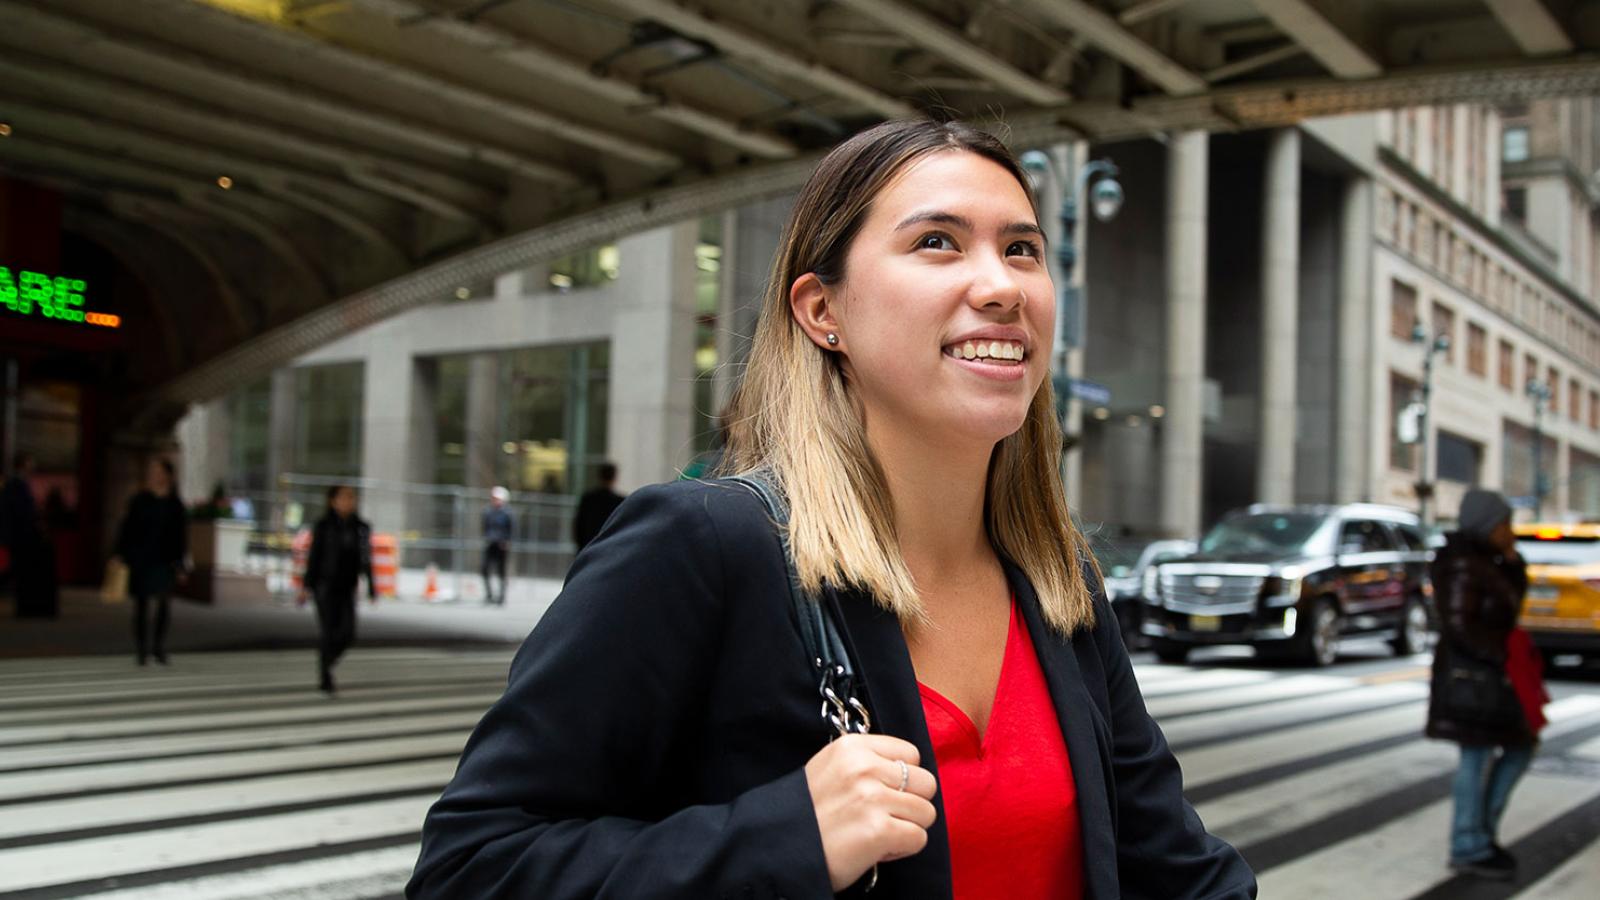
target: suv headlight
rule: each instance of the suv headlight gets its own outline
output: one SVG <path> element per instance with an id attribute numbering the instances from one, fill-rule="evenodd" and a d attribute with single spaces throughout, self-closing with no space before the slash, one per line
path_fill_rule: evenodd
<path id="1" fill-rule="evenodd" d="M 1151 565 L 1145 569 L 1142 579 L 1142 597 L 1147 603 L 1158 604 L 1160 600 L 1159 593 L 1159 567 Z"/>
<path id="2" fill-rule="evenodd" d="M 1287 575 L 1274 576 L 1267 579 L 1263 588 L 1264 599 L 1268 601 L 1268 605 L 1279 606 L 1291 606 L 1296 604 L 1300 597 L 1303 586 L 1303 577 Z"/>

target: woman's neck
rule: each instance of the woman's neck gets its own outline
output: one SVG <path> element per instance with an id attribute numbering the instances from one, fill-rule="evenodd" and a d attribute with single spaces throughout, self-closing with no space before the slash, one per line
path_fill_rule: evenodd
<path id="1" fill-rule="evenodd" d="M 945 441 L 932 441 L 901 431 L 884 428 L 878 434 L 869 429 L 868 440 L 883 469 L 892 500 L 901 553 L 919 584 L 941 583 L 956 575 L 992 565 L 996 557 L 987 534 L 984 512 L 989 464 L 994 447 L 973 447 Z"/>

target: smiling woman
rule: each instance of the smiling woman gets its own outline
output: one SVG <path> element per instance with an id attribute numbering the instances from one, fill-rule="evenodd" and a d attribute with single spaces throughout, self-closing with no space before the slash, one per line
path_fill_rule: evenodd
<path id="1" fill-rule="evenodd" d="M 961 124 L 901 120 L 858 134 L 824 158 L 796 201 L 772 274 L 743 381 L 729 410 L 725 480 L 645 488 L 631 497 L 576 559 L 564 590 L 519 653 L 504 698 L 481 720 L 452 783 L 430 813 L 408 897 L 823 897 L 872 890 L 874 899 L 1240 898 L 1255 895 L 1254 878 L 1235 850 L 1206 832 L 1183 796 L 1180 770 L 1147 712 L 1084 539 L 1073 527 L 1056 465 L 1060 438 L 1047 374 L 1055 305 L 1034 204 L 1018 162 L 994 137 Z"/>

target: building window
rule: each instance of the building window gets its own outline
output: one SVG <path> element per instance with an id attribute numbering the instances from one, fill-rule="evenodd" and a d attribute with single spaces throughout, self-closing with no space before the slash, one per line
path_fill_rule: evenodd
<path id="1" fill-rule="evenodd" d="M 1516 187 L 1504 189 L 1503 215 L 1507 217 L 1523 223 L 1527 222 L 1527 192 L 1525 188 Z"/>
<path id="2" fill-rule="evenodd" d="M 1503 133 L 1502 152 L 1502 161 L 1506 163 L 1515 163 L 1527 160 L 1530 154 L 1529 129 L 1525 126 L 1514 126 L 1505 128 Z"/>
<path id="3" fill-rule="evenodd" d="M 1558 414 L 1560 409 L 1560 399 L 1561 377 L 1557 369 L 1550 366 L 1546 371 L 1546 383 L 1550 391 L 1549 410 L 1554 414 Z"/>
<path id="4" fill-rule="evenodd" d="M 1398 280 L 1392 280 L 1391 285 L 1391 333 L 1394 337 L 1410 341 L 1418 321 L 1417 296 L 1415 289 Z"/>
<path id="5" fill-rule="evenodd" d="M 1432 333 L 1435 338 L 1444 337 L 1447 342 L 1444 357 L 1447 363 L 1454 364 L 1456 356 L 1455 317 L 1453 311 L 1437 302 L 1432 305 Z"/>
<path id="6" fill-rule="evenodd" d="M 358 362 L 295 369 L 297 419 L 292 470 L 295 474 L 348 477 L 361 475 L 363 446 L 364 364 Z"/>
<path id="7" fill-rule="evenodd" d="M 1482 454 L 1481 444 L 1442 430 L 1437 433 L 1437 479 L 1444 481 L 1450 481 L 1468 485 L 1479 484 Z"/>
<path id="8" fill-rule="evenodd" d="M 1407 415 L 1407 409 L 1419 395 L 1419 383 L 1392 371 L 1390 389 L 1390 467 L 1397 470 L 1411 472 L 1416 470 L 1416 444 L 1402 442 L 1400 433 L 1402 416 Z"/>
<path id="9" fill-rule="evenodd" d="M 1600 392 L 1592 390 L 1589 393 L 1589 428 L 1593 430 L 1600 430 Z"/>
<path id="10" fill-rule="evenodd" d="M 1508 391 L 1514 391 L 1514 371 L 1515 351 L 1511 342 L 1502 339 L 1499 343 L 1499 383 L 1502 388 Z"/>
<path id="11" fill-rule="evenodd" d="M 599 343 L 528 348 L 505 352 L 498 363 L 502 387 L 496 481 L 514 491 L 576 495 L 594 484 L 597 467 L 606 461 L 609 399 L 609 343 Z"/>
<path id="12" fill-rule="evenodd" d="M 1581 408 L 1582 398 L 1582 389 L 1578 379 L 1569 379 L 1568 386 L 1568 395 L 1569 417 L 1573 422 L 1580 422 L 1582 414 Z"/>
<path id="13" fill-rule="evenodd" d="M 229 448 L 228 488 L 233 491 L 264 491 L 272 487 L 268 467 L 270 432 L 271 377 L 250 382 L 227 398 L 229 433 Z"/>
<path id="14" fill-rule="evenodd" d="M 558 290 L 564 291 L 573 289 L 598 286 L 617 279 L 620 267 L 620 256 L 616 244 L 606 244 L 553 260 L 550 265 L 549 284 Z"/>
<path id="15" fill-rule="evenodd" d="M 1539 371 L 1537 359 L 1531 354 L 1526 354 L 1524 360 L 1524 391 L 1528 390 L 1531 385 L 1538 381 L 1538 373 Z"/>
<path id="16" fill-rule="evenodd" d="M 715 408 L 715 381 L 719 363 L 717 339 L 721 306 L 723 219 L 721 215 L 709 215 L 700 220 L 698 241 L 695 249 L 696 281 L 695 411 L 693 449 L 696 454 L 706 454 L 718 445 L 718 431 L 721 411 Z"/>
<path id="17" fill-rule="evenodd" d="M 1481 377 L 1487 376 L 1487 332 L 1483 327 L 1475 323 L 1468 323 L 1467 330 L 1467 366 L 1469 373 Z"/>

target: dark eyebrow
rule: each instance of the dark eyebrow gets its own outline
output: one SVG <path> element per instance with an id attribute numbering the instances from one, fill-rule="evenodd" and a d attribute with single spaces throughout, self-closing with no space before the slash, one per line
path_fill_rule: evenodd
<path id="1" fill-rule="evenodd" d="M 924 211 L 911 215 L 896 226 L 895 232 L 917 224 L 928 223 L 945 224 L 969 232 L 974 230 L 973 222 L 965 217 L 943 211 Z M 1013 222 L 1001 228 L 1002 234 L 1029 234 L 1046 240 L 1046 236 L 1038 225 L 1030 222 Z"/>

